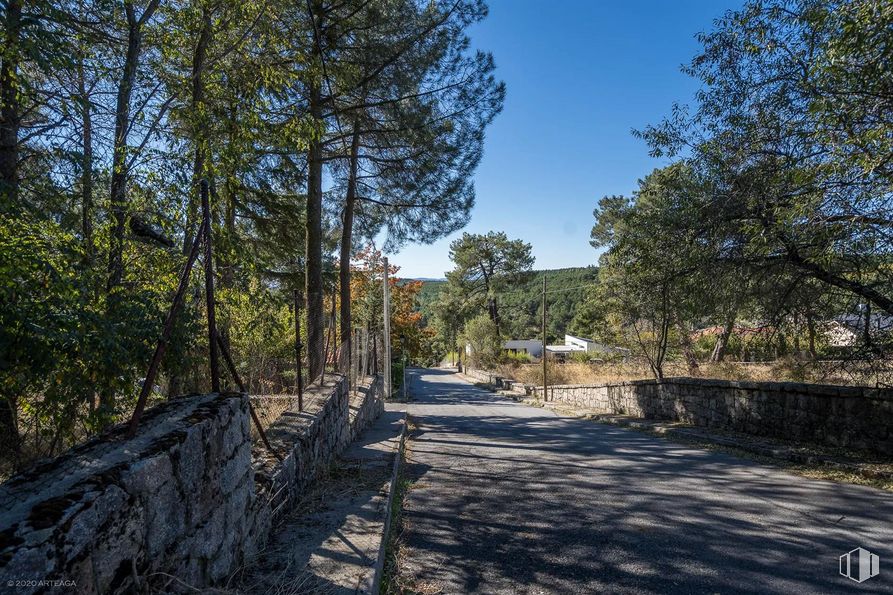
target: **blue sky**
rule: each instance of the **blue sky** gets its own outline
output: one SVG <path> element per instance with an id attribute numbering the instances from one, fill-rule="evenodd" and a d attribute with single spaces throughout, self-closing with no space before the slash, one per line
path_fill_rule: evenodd
<path id="1" fill-rule="evenodd" d="M 709 30 L 714 19 L 742 2 L 726 0 L 607 1 L 593 0 L 490 0 L 490 16 L 470 31 L 473 46 L 493 53 L 499 78 L 508 84 L 504 109 L 487 131 L 484 156 L 475 176 L 477 203 L 465 229 L 431 245 L 408 245 L 390 259 L 401 268 L 401 277 L 442 277 L 452 267 L 448 257 L 450 241 L 465 231 L 480 234 L 494 229 L 531 243 L 537 269 L 590 265 L 597 263 L 597 252 L 588 244 L 594 206 L 603 195 L 631 193 L 641 177 L 663 163 L 649 157 L 646 145 L 629 133 L 667 115 L 674 101 L 688 102 L 696 90 L 696 82 L 680 72 L 680 65 L 689 61 L 698 50 L 695 34 Z"/>

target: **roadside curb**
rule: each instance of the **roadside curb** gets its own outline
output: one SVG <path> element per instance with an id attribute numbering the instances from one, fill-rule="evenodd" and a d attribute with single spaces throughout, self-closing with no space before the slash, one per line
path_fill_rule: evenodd
<path id="1" fill-rule="evenodd" d="M 377 557 L 374 568 L 371 586 L 367 589 L 359 588 L 358 593 L 378 594 L 380 590 L 392 521 L 392 508 L 396 490 L 396 486 L 405 446 L 408 414 L 403 410 L 402 425 L 395 454 L 385 507 L 385 513 L 384 524 Z"/>

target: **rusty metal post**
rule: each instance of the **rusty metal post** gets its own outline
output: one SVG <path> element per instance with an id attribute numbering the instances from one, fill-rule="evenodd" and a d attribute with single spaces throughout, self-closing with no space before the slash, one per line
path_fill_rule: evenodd
<path id="1" fill-rule="evenodd" d="M 301 330 L 300 317 L 301 313 L 300 306 L 302 299 L 299 290 L 295 289 L 294 294 L 295 337 L 296 374 L 297 385 L 298 407 L 299 411 L 303 411 L 303 386 L 302 363 L 302 355 Z"/>
<path id="2" fill-rule="evenodd" d="M 218 335 L 217 343 L 233 378 L 242 393 L 248 394 L 245 387 L 237 371 L 233 361 L 225 344 Z M 283 459 L 279 453 L 275 451 L 269 442 L 261 423 L 254 409 L 249 397 L 248 403 L 250 415 L 255 424 L 262 441 L 270 452 L 281 462 Z"/>
<path id="3" fill-rule="evenodd" d="M 335 323 L 335 314 L 336 306 L 334 297 L 333 295 L 332 304 L 332 312 L 330 326 L 326 338 L 323 356 L 323 361 L 322 370 L 320 378 L 320 387 L 324 384 L 326 368 L 328 361 L 330 345 L 333 349 L 337 349 L 333 343 L 334 339 L 333 334 Z M 333 358 L 336 362 L 336 372 L 337 370 L 337 350 Z"/>
<path id="4" fill-rule="evenodd" d="M 201 202 L 202 206 L 204 227 L 204 258 L 206 293 L 209 345 L 210 366 L 212 391 L 216 393 L 220 392 L 220 386 L 216 321 L 212 254 L 211 218 L 208 193 L 209 187 L 206 179 L 202 179 L 200 185 Z"/>
<path id="5" fill-rule="evenodd" d="M 202 220 L 195 237 L 186 264 L 181 274 L 177 290 L 163 325 L 161 334 L 144 380 L 136 406 L 131 418 L 127 436 L 134 436 L 144 409 L 147 398 L 155 379 L 173 329 L 173 323 L 182 303 L 185 292 L 188 286 L 189 279 L 192 268 L 197 258 L 205 224 Z"/>

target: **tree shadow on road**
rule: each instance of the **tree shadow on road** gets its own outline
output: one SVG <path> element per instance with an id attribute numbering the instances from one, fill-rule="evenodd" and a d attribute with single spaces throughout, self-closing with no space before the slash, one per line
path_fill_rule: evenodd
<path id="1" fill-rule="evenodd" d="M 413 437 L 406 472 L 415 485 L 406 501 L 404 541 L 408 552 L 400 573 L 451 592 L 616 592 L 620 593 L 839 592 L 857 585 L 838 574 L 838 556 L 860 545 L 884 557 L 893 542 L 893 500 L 886 493 L 869 488 L 801 478 L 736 457 L 665 441 L 645 434 L 576 419 L 559 418 L 550 412 L 528 407 L 448 378 L 451 372 L 425 371 L 426 391 L 413 415 L 419 427 Z M 892 593 L 891 581 L 875 580 L 862 586 Z"/>

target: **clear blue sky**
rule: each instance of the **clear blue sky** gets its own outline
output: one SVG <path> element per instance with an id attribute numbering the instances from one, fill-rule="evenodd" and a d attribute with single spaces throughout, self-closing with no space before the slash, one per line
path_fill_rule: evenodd
<path id="1" fill-rule="evenodd" d="M 697 88 L 696 82 L 680 72 L 680 65 L 689 61 L 699 48 L 694 35 L 710 29 L 714 19 L 742 2 L 729 0 L 579 0 L 490 0 L 490 16 L 470 31 L 473 46 L 493 53 L 499 78 L 507 83 L 506 105 L 487 132 L 484 156 L 475 176 L 477 202 L 465 231 L 479 234 L 495 229 L 532 243 L 536 269 L 591 265 L 597 262 L 597 252 L 588 244 L 594 206 L 603 195 L 630 193 L 642 177 L 663 163 L 649 157 L 646 145 L 629 133 L 667 115 L 674 101 L 688 102 Z M 399 266 L 401 277 L 442 277 L 451 267 L 448 245 L 461 231 L 431 245 L 409 245 L 390 259 Z"/>

